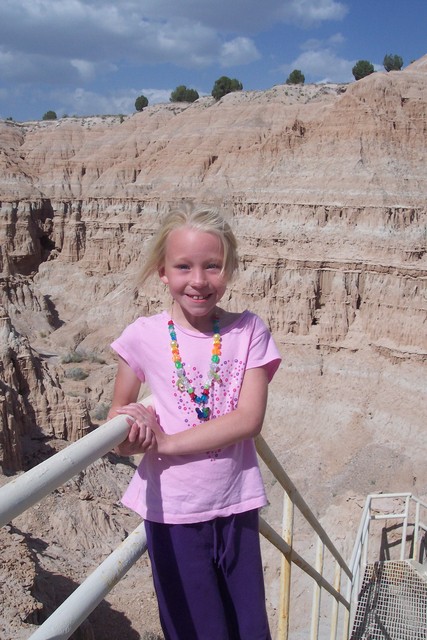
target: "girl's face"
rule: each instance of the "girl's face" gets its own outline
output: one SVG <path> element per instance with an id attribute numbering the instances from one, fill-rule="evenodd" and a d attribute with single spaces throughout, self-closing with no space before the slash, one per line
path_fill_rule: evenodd
<path id="1" fill-rule="evenodd" d="M 226 290 L 227 280 L 221 273 L 224 257 L 223 247 L 220 238 L 214 234 L 200 231 L 187 227 L 173 230 L 169 235 L 166 244 L 165 261 L 164 266 L 159 269 L 161 280 L 168 286 L 173 299 L 177 304 L 175 318 L 178 323 L 188 324 L 199 330 L 211 330 L 213 313 L 217 304 Z"/>

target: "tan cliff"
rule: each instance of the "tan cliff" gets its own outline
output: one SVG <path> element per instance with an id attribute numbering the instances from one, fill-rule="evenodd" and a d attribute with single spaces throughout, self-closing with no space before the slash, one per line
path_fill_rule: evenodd
<path id="1" fill-rule="evenodd" d="M 83 123 L 72 118 L 52 122 L 23 125 L 3 124 L 3 160 L 6 164 L 6 179 L 0 192 L 2 197 L 25 199 L 42 195 L 48 199 L 131 198 L 142 199 L 147 196 L 176 197 L 177 188 L 181 195 L 195 197 L 199 194 L 242 195 L 246 198 L 296 204 L 414 206 L 422 204 L 426 178 L 423 171 L 412 172 L 413 164 L 421 169 L 425 155 L 423 124 L 425 120 L 425 70 L 414 65 L 402 72 L 377 73 L 350 85 L 305 87 L 281 85 L 264 92 L 240 92 L 227 95 L 217 104 L 210 98 L 204 98 L 191 105 L 174 104 L 149 107 L 120 123 L 119 119 L 88 119 Z"/>
<path id="2" fill-rule="evenodd" d="M 20 471 L 103 421 L 99 411 L 109 405 L 115 366 L 108 344 L 136 315 L 152 313 L 169 301 L 156 278 L 139 288 L 136 276 L 158 218 L 171 202 L 187 198 L 218 204 L 229 211 L 240 245 L 241 269 L 226 294 L 225 305 L 232 310 L 252 309 L 267 321 L 283 353 L 283 364 L 271 387 L 265 434 L 286 469 L 327 528 L 334 530 L 345 558 L 349 555 L 364 496 L 371 491 L 406 490 L 427 497 L 424 439 L 427 380 L 427 177 L 427 56 L 400 72 L 376 73 L 350 85 L 278 86 L 267 91 L 230 93 L 217 103 L 205 97 L 192 104 L 155 105 L 127 118 L 69 118 L 54 122 L 0 123 L 0 325 L 1 402 L 0 449 L 3 473 Z M 55 600 L 54 593 L 43 599 L 41 586 L 49 573 L 81 578 L 86 563 L 78 551 L 97 539 L 103 549 L 124 537 L 136 521 L 116 504 L 132 469 L 110 458 L 48 500 L 40 509 L 20 518 L 3 537 L 12 557 L 21 549 L 26 578 L 32 585 L 33 600 L 15 583 L 11 620 L 21 611 L 14 637 L 42 619 Z M 119 629 L 125 617 L 143 638 L 143 615 L 126 590 L 143 580 L 147 602 L 153 602 L 144 566 L 108 600 Z M 269 606 L 274 625 L 277 557 L 265 550 Z M 36 550 L 35 571 L 28 550 L 32 536 L 48 541 L 51 559 Z M 84 637 L 108 638 L 108 625 L 102 626 L 99 614 L 86 629 Z M 271 486 L 269 517 L 280 526 L 280 497 Z M 13 582 L 17 567 L 10 565 L 5 583 Z M 70 378 L 76 368 L 83 370 L 84 380 Z M 83 361 L 66 362 L 77 350 Z M 153 613 L 152 630 L 159 628 Z"/>
<path id="3" fill-rule="evenodd" d="M 66 396 L 56 375 L 51 372 L 39 354 L 32 349 L 27 338 L 21 335 L 14 329 L 10 319 L 5 310 L 0 307 L 0 409 L 2 420 L 0 451 L 3 472 L 12 472 L 39 463 L 49 452 L 49 446 L 43 451 L 49 441 L 59 439 L 73 441 L 84 435 L 91 426 L 91 421 L 86 407 L 79 397 Z"/>

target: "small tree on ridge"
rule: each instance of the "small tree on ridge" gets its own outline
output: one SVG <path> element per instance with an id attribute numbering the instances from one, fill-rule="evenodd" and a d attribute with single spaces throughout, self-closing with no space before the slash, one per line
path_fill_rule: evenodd
<path id="1" fill-rule="evenodd" d="M 184 85 L 180 85 L 170 94 L 170 102 L 192 102 L 196 101 L 199 97 L 199 95 L 197 91 L 193 89 L 188 88 Z"/>
<path id="2" fill-rule="evenodd" d="M 222 76 L 216 80 L 211 94 L 216 100 L 218 100 L 228 93 L 238 91 L 242 91 L 243 87 L 242 83 L 236 79 L 231 79 L 226 76 Z"/>
<path id="3" fill-rule="evenodd" d="M 360 60 L 352 67 L 352 73 L 356 81 L 361 79 L 373 73 L 374 73 L 374 67 L 372 63 L 366 60 Z"/>
<path id="4" fill-rule="evenodd" d="M 296 69 L 294 69 L 289 75 L 286 81 L 286 84 L 304 84 L 305 80 L 305 77 L 300 70 Z"/>
<path id="5" fill-rule="evenodd" d="M 148 106 L 148 100 L 145 95 L 141 95 L 135 99 L 135 107 L 136 111 L 141 111 L 146 107 Z"/>
<path id="6" fill-rule="evenodd" d="M 400 56 L 396 55 L 386 54 L 383 61 L 383 65 L 385 69 L 387 72 L 391 71 L 396 70 L 400 71 L 403 65 L 403 60 Z"/>
<path id="7" fill-rule="evenodd" d="M 49 110 L 44 114 L 42 119 L 45 120 L 55 120 L 57 119 L 57 115 L 55 111 Z"/>

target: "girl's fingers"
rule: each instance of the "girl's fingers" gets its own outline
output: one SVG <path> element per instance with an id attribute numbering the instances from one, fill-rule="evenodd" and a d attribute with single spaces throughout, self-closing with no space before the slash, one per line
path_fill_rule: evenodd
<path id="1" fill-rule="evenodd" d="M 131 444 L 136 442 L 138 438 L 139 429 L 135 421 L 131 423 L 127 438 Z"/>
<path id="2" fill-rule="evenodd" d="M 157 432 L 161 430 L 160 426 L 157 420 L 156 413 L 152 407 L 147 408 L 142 405 L 135 403 L 117 409 L 117 414 L 125 414 L 130 417 L 127 424 L 132 425 L 132 418 L 136 421 L 150 427 L 152 431 Z"/>
<path id="3" fill-rule="evenodd" d="M 151 443 L 151 431 L 150 429 L 146 427 L 143 434 L 141 433 L 141 438 L 140 442 L 141 446 L 148 447 Z"/>
<path id="4" fill-rule="evenodd" d="M 157 437 L 161 437 L 162 431 L 157 419 L 156 413 L 152 407 L 147 408 L 138 403 L 129 403 L 131 404 L 116 409 L 116 414 L 127 415 L 127 422 L 130 428 L 126 439 L 129 444 L 129 451 L 128 455 L 144 452 L 157 446 Z"/>
<path id="5" fill-rule="evenodd" d="M 143 417 L 151 414 L 150 413 L 148 409 L 139 403 L 132 403 L 116 409 L 117 413 L 122 414 L 126 414 L 130 415 L 134 417 L 141 416 Z"/>

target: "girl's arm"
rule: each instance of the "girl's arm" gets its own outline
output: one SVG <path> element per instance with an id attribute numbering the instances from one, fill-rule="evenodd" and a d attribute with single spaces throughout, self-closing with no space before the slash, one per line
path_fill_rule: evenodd
<path id="1" fill-rule="evenodd" d="M 222 448 L 240 441 L 254 437 L 260 433 L 266 409 L 268 390 L 268 375 L 264 367 L 250 369 L 245 372 L 237 408 L 232 412 L 200 424 L 190 429 L 171 435 L 165 434 L 153 417 L 153 413 L 149 415 L 148 410 L 140 405 L 125 406 L 118 412 L 127 413 L 137 417 L 148 426 L 155 434 L 158 454 L 171 455 L 195 454 Z"/>
<path id="2" fill-rule="evenodd" d="M 111 419 L 117 415 L 127 413 L 119 410 L 125 405 L 136 402 L 140 391 L 141 383 L 137 376 L 127 363 L 120 357 L 114 387 L 112 405 L 108 414 L 108 419 Z M 128 418 L 130 429 L 127 438 L 114 449 L 120 455 L 128 456 L 143 453 L 154 446 L 155 442 L 155 437 L 151 428 L 137 419 Z M 150 408 L 149 412 L 154 413 Z"/>

